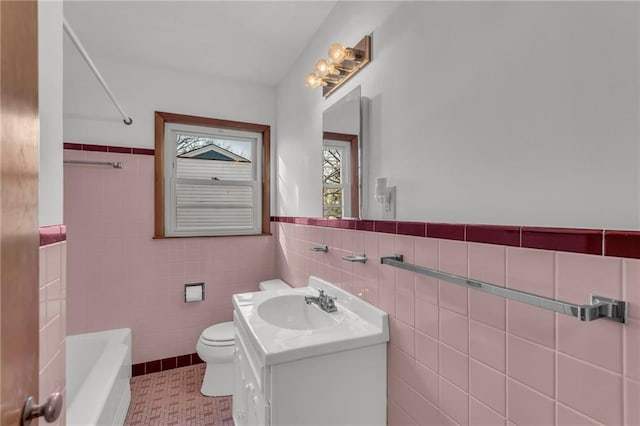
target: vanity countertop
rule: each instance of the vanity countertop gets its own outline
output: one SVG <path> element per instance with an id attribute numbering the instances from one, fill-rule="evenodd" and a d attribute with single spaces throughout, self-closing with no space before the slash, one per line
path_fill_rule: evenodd
<path id="1" fill-rule="evenodd" d="M 232 297 L 235 311 L 236 324 L 249 339 L 263 365 L 277 364 L 294 360 L 388 342 L 389 338 L 388 319 L 387 313 L 332 284 L 315 277 L 310 277 L 308 287 L 286 289 L 236 294 Z M 318 289 L 323 289 L 326 294 L 336 297 L 337 312 L 331 313 L 323 312 L 315 304 L 305 305 L 304 296 L 318 296 Z M 269 301 L 270 307 L 279 307 L 279 302 L 283 302 L 281 312 L 283 322 L 289 321 L 291 328 L 278 326 L 266 320 L 265 311 L 261 306 Z M 299 303 L 303 306 L 293 306 L 295 313 L 289 307 L 293 301 Z M 321 326 L 315 326 L 317 317 Z M 305 325 L 310 316 L 310 326 Z M 274 315 L 273 308 L 269 314 Z M 295 315 L 286 319 L 287 315 Z"/>

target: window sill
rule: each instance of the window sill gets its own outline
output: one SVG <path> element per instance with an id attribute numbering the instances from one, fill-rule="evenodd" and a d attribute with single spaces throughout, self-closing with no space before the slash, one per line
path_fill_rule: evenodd
<path id="1" fill-rule="evenodd" d="M 268 233 L 252 234 L 225 235 L 217 235 L 187 236 L 153 236 L 152 239 L 171 239 L 192 238 L 210 238 L 233 237 L 251 237 L 272 236 L 273 234 L 269 232 Z"/>

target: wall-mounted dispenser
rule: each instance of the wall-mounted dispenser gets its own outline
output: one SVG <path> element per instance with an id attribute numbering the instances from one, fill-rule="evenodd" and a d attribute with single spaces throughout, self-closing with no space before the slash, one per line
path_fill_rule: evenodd
<path id="1" fill-rule="evenodd" d="M 204 286 L 204 282 L 199 283 L 188 283 L 183 286 L 185 286 L 184 299 L 185 303 L 196 302 L 202 301 L 205 299 Z"/>
<path id="2" fill-rule="evenodd" d="M 387 186 L 387 177 L 376 177 L 375 194 L 375 198 L 381 206 L 381 215 L 383 219 L 395 219 L 396 207 L 396 186 Z"/>

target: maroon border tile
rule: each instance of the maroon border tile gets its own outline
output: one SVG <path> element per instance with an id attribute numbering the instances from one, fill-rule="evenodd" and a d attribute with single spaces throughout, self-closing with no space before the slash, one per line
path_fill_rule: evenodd
<path id="1" fill-rule="evenodd" d="M 162 371 L 161 364 L 161 360 L 156 360 L 152 361 L 149 361 L 145 363 L 145 374 L 149 374 Z"/>
<path id="2" fill-rule="evenodd" d="M 358 220 L 352 219 L 342 219 L 343 223 L 346 225 L 346 229 L 356 230 L 354 229 L 356 229 L 357 221 Z"/>
<path id="3" fill-rule="evenodd" d="M 330 218 L 328 220 L 327 218 L 326 225 L 327 227 L 336 228 L 340 228 L 340 219 Z"/>
<path id="4" fill-rule="evenodd" d="M 192 353 L 191 356 L 192 365 L 194 365 L 204 363 L 204 361 L 199 357 L 197 353 Z"/>
<path id="5" fill-rule="evenodd" d="M 176 357 L 177 359 L 177 368 L 183 367 L 192 365 L 191 364 L 191 354 L 186 354 L 188 355 L 183 355 Z"/>
<path id="6" fill-rule="evenodd" d="M 105 145 L 87 145 L 83 144 L 82 146 L 82 150 L 85 151 L 108 152 L 109 147 Z"/>
<path id="7" fill-rule="evenodd" d="M 370 231 L 374 231 L 374 221 L 372 220 L 360 220 L 356 221 L 356 228 L 357 230 Z"/>
<path id="8" fill-rule="evenodd" d="M 465 224 L 434 223 L 426 223 L 426 237 L 445 239 L 464 241 L 465 239 Z"/>
<path id="9" fill-rule="evenodd" d="M 108 152 L 113 153 L 120 153 L 131 154 L 132 152 L 132 148 L 127 147 L 109 146 L 108 147 Z"/>
<path id="10" fill-rule="evenodd" d="M 132 367 L 132 377 L 134 377 L 146 374 L 145 371 L 145 363 L 141 363 L 137 364 L 133 364 Z"/>
<path id="11" fill-rule="evenodd" d="M 55 225 L 51 226 L 39 227 L 39 245 L 40 247 L 57 243 L 62 241 L 66 241 L 67 234 L 66 233 L 66 225 Z"/>
<path id="12" fill-rule="evenodd" d="M 356 229 L 356 221 L 347 219 L 340 219 L 336 220 L 338 223 L 336 227 L 343 229 Z"/>
<path id="13" fill-rule="evenodd" d="M 466 241 L 473 242 L 493 244 L 518 247 L 520 244 L 520 227 L 516 226 L 486 225 L 466 225 Z"/>
<path id="14" fill-rule="evenodd" d="M 422 222 L 397 222 L 397 234 L 425 237 L 426 233 L 426 224 Z"/>
<path id="15" fill-rule="evenodd" d="M 169 370 L 177 368 L 189 366 L 205 362 L 198 357 L 197 353 L 192 353 L 158 360 L 154 360 L 132 365 L 132 376 L 136 376 Z"/>
<path id="16" fill-rule="evenodd" d="M 312 225 L 319 226 L 327 226 L 328 219 L 320 218 L 311 218 L 310 220 L 310 224 Z"/>
<path id="17" fill-rule="evenodd" d="M 132 148 L 132 152 L 133 154 L 142 155 L 155 155 L 155 153 L 154 149 L 138 148 Z"/>
<path id="18" fill-rule="evenodd" d="M 602 255 L 603 230 L 563 228 L 523 227 L 522 234 L 521 247 L 581 253 L 587 254 Z"/>
<path id="19" fill-rule="evenodd" d="M 590 254 L 634 258 L 640 258 L 640 231 L 610 230 L 606 231 L 594 229 L 536 227 L 523 227 L 508 225 L 488 225 L 409 222 L 395 221 L 357 220 L 273 216 L 271 221 L 360 230 L 418 236 L 424 235 L 425 237 L 520 247 Z M 421 230 L 424 225 L 426 231 L 421 235 Z M 603 254 L 603 241 L 605 248 Z"/>
<path id="20" fill-rule="evenodd" d="M 169 357 L 171 358 L 166 358 L 161 360 L 161 365 L 162 371 L 164 371 L 174 369 L 177 367 L 177 361 L 176 357 Z"/>
<path id="21" fill-rule="evenodd" d="M 633 258 L 640 258 L 640 232 L 636 231 L 605 231 L 605 244 L 604 244 L 606 256 L 611 256 Z"/>
<path id="22" fill-rule="evenodd" d="M 396 234 L 397 232 L 397 228 L 398 222 L 394 221 L 381 221 L 378 220 L 374 221 L 374 231 L 377 232 Z"/>
<path id="23" fill-rule="evenodd" d="M 146 148 L 125 147 L 117 146 L 98 145 L 90 144 L 84 144 L 68 142 L 63 142 L 63 149 L 73 150 L 88 151 L 99 152 L 122 153 L 126 154 L 149 155 L 155 155 L 155 150 Z"/>
<path id="24" fill-rule="evenodd" d="M 82 144 L 65 142 L 63 144 L 63 149 L 78 150 L 82 150 Z"/>

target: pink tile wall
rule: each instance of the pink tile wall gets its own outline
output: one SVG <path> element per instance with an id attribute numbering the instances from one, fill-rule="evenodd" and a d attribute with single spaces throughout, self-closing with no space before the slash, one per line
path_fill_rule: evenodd
<path id="1" fill-rule="evenodd" d="M 67 255 L 67 245 L 65 241 L 40 247 L 39 252 L 40 265 L 39 270 L 39 395 L 38 401 L 44 402 L 54 392 L 62 392 L 64 401 L 66 401 L 65 358 L 66 314 L 66 299 L 67 277 L 66 261 Z M 66 410 L 63 404 L 63 410 L 55 425 L 66 425 Z M 40 418 L 39 425 L 49 424 Z"/>
<path id="2" fill-rule="evenodd" d="M 392 425 L 426 424 L 491 425 L 640 425 L 640 260 L 627 259 L 401 235 L 276 222 L 278 272 L 281 277 L 296 286 L 304 286 L 309 275 L 315 275 L 333 282 L 390 313 L 390 343 L 388 353 L 388 423 Z M 404 254 L 407 261 L 529 292 L 582 304 L 588 302 L 589 292 L 622 299 L 630 303 L 630 322 L 624 325 L 604 320 L 582 323 L 575 319 L 480 293 L 380 264 L 379 255 Z M 365 265 L 341 260 L 341 255 L 367 253 L 369 260 Z M 309 247 L 327 243 L 330 252 L 310 252 Z"/>
<path id="3" fill-rule="evenodd" d="M 149 155 L 65 150 L 65 159 L 124 162 L 125 169 L 78 165 L 65 165 L 65 220 L 67 228 L 69 278 L 68 283 L 68 335 L 125 327 L 132 328 L 133 364 L 193 353 L 200 333 L 214 323 L 232 320 L 231 294 L 257 290 L 258 281 L 276 277 L 274 237 L 265 236 L 153 239 L 154 157 Z M 205 302 L 184 303 L 184 283 L 205 282 Z"/>

